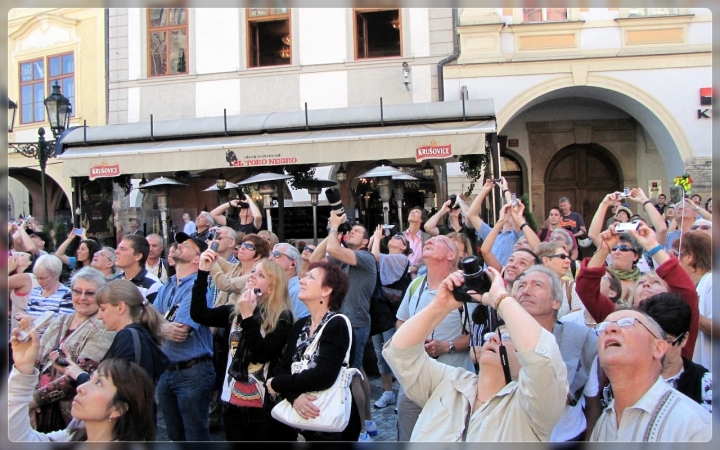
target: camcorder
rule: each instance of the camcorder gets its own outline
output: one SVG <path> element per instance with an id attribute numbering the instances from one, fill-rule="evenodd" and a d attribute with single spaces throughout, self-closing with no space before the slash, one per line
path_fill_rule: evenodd
<path id="1" fill-rule="evenodd" d="M 343 206 L 341 197 L 340 192 L 337 188 L 329 188 L 325 190 L 325 194 L 333 212 L 339 216 L 346 214 Z M 351 226 L 346 217 L 346 221 L 338 226 L 338 234 L 343 235 L 350 231 Z"/>
<path id="2" fill-rule="evenodd" d="M 492 282 L 486 272 L 480 267 L 477 256 L 469 256 L 462 259 L 461 263 L 464 279 L 464 283 L 459 286 L 455 286 L 452 292 L 456 301 L 464 303 L 479 303 L 468 294 L 468 291 L 475 291 L 478 295 L 482 295 L 490 290 Z"/>

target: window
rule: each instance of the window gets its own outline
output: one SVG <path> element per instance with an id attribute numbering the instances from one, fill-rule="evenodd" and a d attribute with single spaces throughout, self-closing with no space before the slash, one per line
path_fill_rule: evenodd
<path id="1" fill-rule="evenodd" d="M 402 49 L 400 37 L 402 36 L 402 23 L 399 9 L 378 11 L 369 11 L 363 10 L 355 11 L 355 59 L 382 58 L 397 56 L 402 56 Z"/>
<path id="2" fill-rule="evenodd" d="M 150 8 L 148 12 L 148 66 L 149 76 L 160 76 L 182 74 L 188 74 L 187 63 L 188 35 L 187 8 Z"/>
<path id="3" fill-rule="evenodd" d="M 251 8 L 246 10 L 247 28 L 248 67 L 260 67 L 284 65 L 291 65 L 292 48 L 290 22 L 290 10 L 286 8 Z"/>
<path id="4" fill-rule="evenodd" d="M 630 17 L 656 16 L 665 15 L 678 15 L 678 8 L 629 8 L 628 13 Z"/>
<path id="5" fill-rule="evenodd" d="M 565 21 L 568 19 L 567 8 L 523 8 L 523 22 L 536 22 L 559 21 Z"/>
<path id="6" fill-rule="evenodd" d="M 61 93 L 70 100 L 71 105 L 75 105 L 74 53 L 65 53 L 44 58 L 20 63 L 20 123 L 25 124 L 45 121 L 44 99 L 52 93 L 52 86 L 57 82 L 61 88 Z M 46 74 L 46 67 L 50 69 Z"/>

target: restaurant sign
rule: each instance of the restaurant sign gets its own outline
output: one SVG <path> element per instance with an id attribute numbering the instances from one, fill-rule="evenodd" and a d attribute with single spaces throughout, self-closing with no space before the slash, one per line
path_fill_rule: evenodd
<path id="1" fill-rule="evenodd" d="M 269 166 L 278 165 L 282 165 L 297 164 L 299 160 L 295 157 L 283 157 L 279 154 L 268 154 L 248 155 L 244 155 L 243 159 L 238 158 L 234 151 L 228 150 L 226 153 L 226 160 L 230 166 L 237 167 Z"/>
<path id="2" fill-rule="evenodd" d="M 100 165 L 91 167 L 90 170 L 89 179 L 93 180 L 97 178 L 116 177 L 120 175 L 120 169 L 119 164 L 112 165 L 108 165 L 104 162 Z"/>
<path id="3" fill-rule="evenodd" d="M 431 141 L 430 145 L 422 146 L 416 148 L 416 161 L 420 162 L 420 161 L 428 159 L 444 159 L 453 156 L 451 146 L 451 144 L 441 145 L 437 145 L 436 141 Z"/>

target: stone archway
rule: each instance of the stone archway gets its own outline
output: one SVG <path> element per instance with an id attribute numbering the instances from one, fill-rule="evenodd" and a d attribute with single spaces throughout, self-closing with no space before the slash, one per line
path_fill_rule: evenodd
<path id="1" fill-rule="evenodd" d="M 545 171 L 545 211 L 558 204 L 558 200 L 562 197 L 568 197 L 572 206 L 572 210 L 581 214 L 588 228 L 596 209 L 607 193 L 620 190 L 623 178 L 622 169 L 612 154 L 607 149 L 595 144 L 573 144 L 558 151 L 549 162 Z"/>

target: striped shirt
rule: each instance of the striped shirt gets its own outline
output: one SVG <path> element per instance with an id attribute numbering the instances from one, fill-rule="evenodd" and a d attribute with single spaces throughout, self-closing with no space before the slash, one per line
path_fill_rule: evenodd
<path id="1" fill-rule="evenodd" d="M 70 288 L 64 285 L 60 285 L 54 293 L 48 297 L 42 296 L 42 287 L 39 286 L 32 289 L 28 303 L 26 313 L 31 316 L 39 316 L 48 310 L 57 314 L 69 314 L 74 312 Z"/>
<path id="2" fill-rule="evenodd" d="M 616 441 L 647 442 L 708 442 L 711 437 L 711 414 L 700 405 L 688 397 L 669 386 L 661 376 L 643 396 L 632 406 L 624 410 L 618 427 L 614 405 L 614 399 L 607 406 L 598 420 L 591 437 L 591 441 L 611 442 Z"/>
<path id="3" fill-rule="evenodd" d="M 136 285 L 143 296 L 149 303 L 153 303 L 157 294 L 158 289 L 162 286 L 162 283 L 156 276 L 149 273 L 147 269 L 143 268 L 133 279 L 129 280 Z M 126 279 L 124 276 L 124 271 L 115 276 L 115 279 Z"/>

